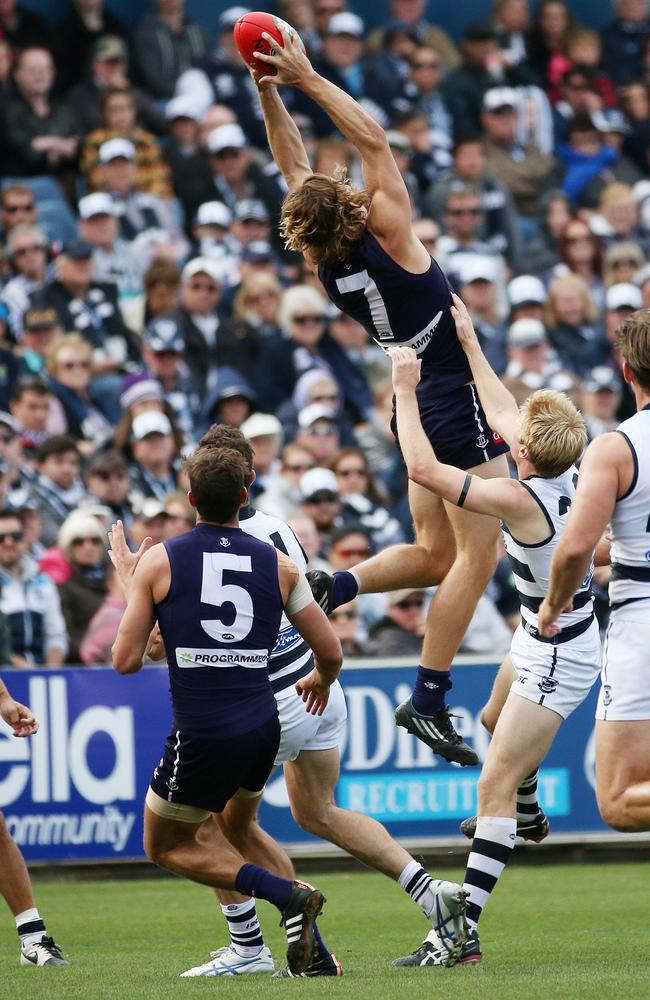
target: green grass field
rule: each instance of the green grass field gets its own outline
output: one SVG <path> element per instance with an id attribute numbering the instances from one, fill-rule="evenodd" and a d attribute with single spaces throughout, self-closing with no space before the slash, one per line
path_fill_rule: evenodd
<path id="1" fill-rule="evenodd" d="M 209 951 L 226 942 L 224 925 L 209 890 L 178 880 L 162 880 L 36 883 L 38 903 L 51 931 L 73 962 L 69 968 L 39 970 L 19 967 L 17 937 L 7 911 L 0 925 L 0 999 L 22 997 L 36 1000 L 165 998 L 169 996 L 278 997 L 287 990 L 315 997 L 367 998 L 442 997 L 446 1000 L 573 1000 L 579 998 L 650 997 L 650 872 L 643 864 L 511 867 L 487 908 L 480 930 L 485 957 L 480 967 L 392 970 L 389 959 L 416 948 L 428 927 L 417 909 L 398 888 L 374 873 L 328 874 L 311 877 L 329 898 L 320 924 L 323 935 L 343 963 L 344 978 L 277 982 L 257 975 L 238 979 L 177 979 L 180 972 L 207 959 Z M 268 942 L 278 962 L 283 959 L 284 938 L 275 909 L 262 902 L 258 908 Z M 460 870 L 443 877 L 460 878 Z"/>

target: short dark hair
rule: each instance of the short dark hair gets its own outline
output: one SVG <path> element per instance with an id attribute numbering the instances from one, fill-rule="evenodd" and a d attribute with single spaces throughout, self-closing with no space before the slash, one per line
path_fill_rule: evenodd
<path id="1" fill-rule="evenodd" d="M 460 148 L 466 145 L 483 145 L 484 139 L 484 135 L 477 131 L 472 131 L 459 134 L 453 143 L 452 154 L 455 157 Z"/>
<path id="2" fill-rule="evenodd" d="M 11 402 L 19 402 L 22 398 L 25 392 L 32 391 L 44 396 L 49 395 L 51 391 L 49 387 L 40 377 L 33 375 L 25 375 L 18 378 L 14 385 L 11 395 Z"/>
<path id="3" fill-rule="evenodd" d="M 232 448 L 200 447 L 185 463 L 185 470 L 188 476 L 194 504 L 199 514 L 204 520 L 221 524 L 232 519 L 242 505 L 242 490 L 248 486 L 250 470 L 243 456 Z"/>
<path id="4" fill-rule="evenodd" d="M 43 442 L 35 451 L 35 461 L 39 464 L 53 455 L 63 454 L 69 452 L 74 452 L 79 458 L 79 451 L 76 439 L 70 435 L 64 434 L 54 435 Z"/>
<path id="5" fill-rule="evenodd" d="M 111 449 L 95 454 L 90 460 L 86 469 L 86 477 L 111 472 L 128 472 L 128 465 L 125 458 L 119 451 Z"/>
<path id="6" fill-rule="evenodd" d="M 254 454 L 252 447 L 240 429 L 230 425 L 222 424 L 213 424 L 199 441 L 199 448 L 227 448 L 236 451 L 243 457 L 247 464 L 250 472 L 253 470 Z"/>
<path id="7" fill-rule="evenodd" d="M 372 536 L 370 530 L 362 523 L 358 521 L 349 521 L 337 527 L 331 532 L 329 542 L 329 548 L 351 535 L 361 534 L 368 540 L 372 551 Z"/>
<path id="8" fill-rule="evenodd" d="M 15 519 L 19 521 L 22 526 L 23 520 L 22 512 L 10 507 L 2 507 L 0 510 L 0 521 L 5 520 L 11 519 Z"/>
<path id="9" fill-rule="evenodd" d="M 616 331 L 615 336 L 616 344 L 621 355 L 631 368 L 637 382 L 646 392 L 650 390 L 650 309 L 639 309 L 629 315 Z"/>

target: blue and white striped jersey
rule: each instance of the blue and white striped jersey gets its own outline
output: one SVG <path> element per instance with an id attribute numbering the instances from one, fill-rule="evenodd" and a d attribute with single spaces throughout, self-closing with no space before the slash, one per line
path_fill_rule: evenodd
<path id="1" fill-rule="evenodd" d="M 506 526 L 502 524 L 505 545 L 520 600 L 522 617 L 532 626 L 537 626 L 539 608 L 548 591 L 552 558 L 557 544 L 566 525 L 578 478 L 578 469 L 573 466 L 560 476 L 550 479 L 534 476 L 529 477 L 521 483 L 533 497 L 545 515 L 548 523 L 549 533 L 546 539 L 534 544 L 525 544 L 514 538 Z M 574 596 L 573 611 L 561 615 L 557 621 L 561 629 L 571 626 L 589 617 L 593 613 L 591 583 L 594 568 L 593 561 L 588 573 Z"/>
<path id="2" fill-rule="evenodd" d="M 313 667 L 313 656 L 310 648 L 283 612 L 276 643 L 271 652 L 269 663 L 269 674 L 273 691 L 278 698 L 285 692 L 292 694 L 296 681 L 310 672 Z M 281 519 L 250 507 L 239 510 L 240 525 L 243 531 L 287 554 L 297 565 L 302 572 L 306 571 L 307 559 L 303 549 L 291 528 Z"/>

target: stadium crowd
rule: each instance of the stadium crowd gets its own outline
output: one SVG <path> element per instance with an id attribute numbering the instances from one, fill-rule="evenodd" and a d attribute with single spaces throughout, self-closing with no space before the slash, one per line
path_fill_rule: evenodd
<path id="1" fill-rule="evenodd" d="M 215 38 L 186 16 L 183 0 L 156 0 L 129 32 L 99 0 L 76 0 L 57 30 L 12 0 L 0 6 L 0 220 L 2 246 L 0 309 L 0 663 L 17 667 L 106 662 L 125 605 L 107 558 L 107 528 L 120 517 L 133 544 L 170 537 L 195 523 L 181 461 L 213 422 L 240 426 L 255 451 L 254 505 L 288 520 L 314 568 L 347 569 L 394 542 L 412 539 L 404 465 L 392 439 L 390 362 L 359 324 L 332 308 L 313 273 L 281 243 L 277 223 L 285 189 L 268 151 L 256 88 L 234 45 L 232 29 L 245 7 L 221 12 Z M 647 0 L 617 0 L 603 36 L 578 23 L 563 0 L 496 0 L 483 22 L 468 23 L 458 46 L 426 17 L 426 0 L 391 0 L 384 25 L 370 32 L 346 0 L 284 0 L 277 12 L 299 30 L 317 70 L 363 103 L 384 128 L 411 195 L 416 232 L 468 306 L 487 357 L 519 401 L 541 386 L 564 390 L 580 405 L 593 438 L 634 411 L 634 400 L 619 376 L 612 333 L 629 313 L 650 303 L 650 20 Z M 419 652 L 428 593 L 407 590 L 360 597 L 331 616 L 347 655 Z M 503 560 L 469 630 L 461 651 L 505 653 L 518 620 L 518 597 Z M 344 164 L 354 184 L 363 184 L 356 155 L 317 106 L 297 90 L 283 94 L 318 172 Z"/>

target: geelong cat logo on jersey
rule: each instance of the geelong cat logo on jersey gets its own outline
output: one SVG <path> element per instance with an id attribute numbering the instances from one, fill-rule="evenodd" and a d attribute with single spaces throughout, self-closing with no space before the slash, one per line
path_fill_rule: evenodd
<path id="1" fill-rule="evenodd" d="M 539 681 L 538 686 L 539 690 L 544 694 L 550 694 L 554 693 L 557 687 L 558 682 L 552 678 L 547 676 L 543 678 Z"/>

